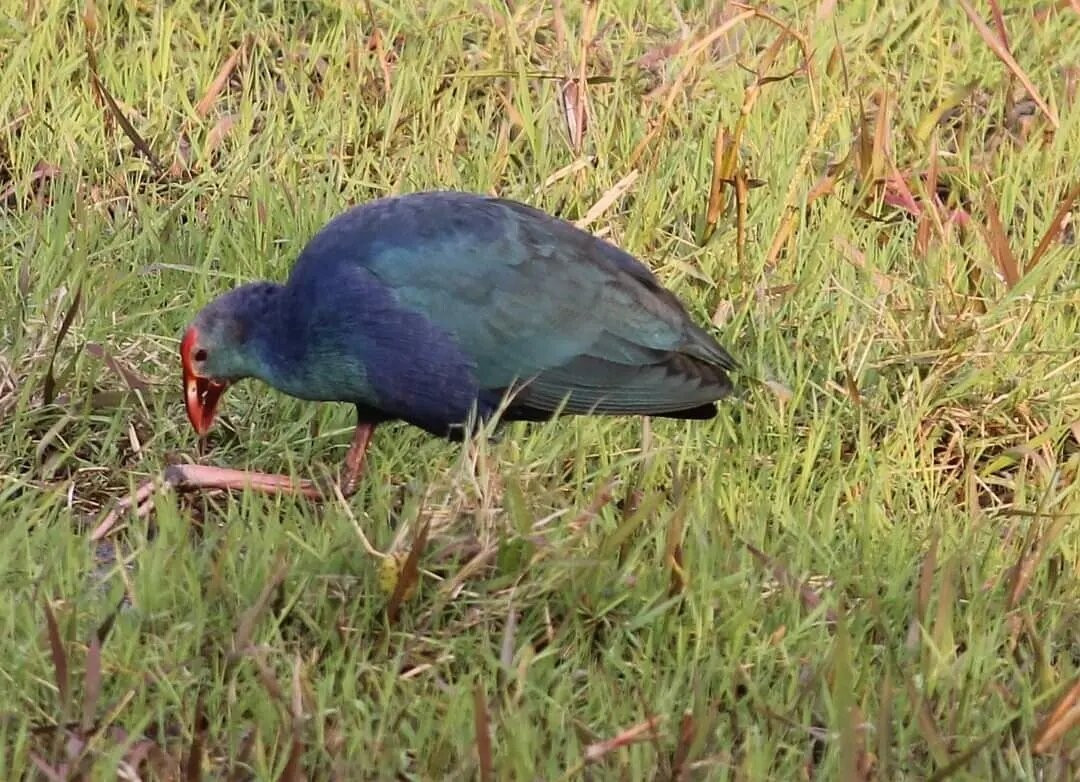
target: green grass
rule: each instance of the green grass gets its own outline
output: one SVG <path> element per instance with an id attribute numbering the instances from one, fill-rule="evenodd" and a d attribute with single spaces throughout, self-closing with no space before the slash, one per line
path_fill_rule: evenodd
<path id="1" fill-rule="evenodd" d="M 1073 779 L 1080 768 L 1077 729 L 1035 751 L 1041 723 L 1080 675 L 1080 276 L 1073 228 L 1056 235 L 1038 265 L 1009 287 L 984 232 L 991 193 L 1015 257 L 1026 264 L 1078 172 L 1080 24 L 1066 5 L 1040 19 L 1022 3 L 1005 14 L 1013 55 L 1060 118 L 1056 131 L 1030 104 L 960 8 L 950 4 L 849 2 L 821 20 L 814 4 L 780 4 L 775 16 L 806 39 L 814 70 L 764 85 L 739 140 L 740 163 L 752 180 L 741 261 L 732 208 L 702 247 L 717 124 L 733 129 L 752 75 L 716 50 L 706 59 L 675 55 L 650 72 L 634 63 L 650 49 L 718 23 L 687 2 L 680 23 L 668 2 L 602 2 L 593 47 L 581 46 L 582 8 L 568 2 L 563 36 L 549 6 L 456 0 L 370 4 L 389 67 L 367 46 L 373 27 L 365 3 L 155 3 L 97 1 L 88 30 L 70 3 L 9 3 L 0 14 L 0 572 L 0 779 L 24 779 L 68 761 L 105 780 L 140 749 L 160 779 L 181 772 L 213 778 L 481 778 L 490 759 L 493 779 Z M 345 205 L 392 193 L 445 187 L 498 193 L 579 219 L 633 168 L 640 176 L 590 225 L 645 260 L 703 322 L 728 312 L 717 333 L 753 376 L 790 390 L 773 395 L 748 379 L 712 423 L 579 419 L 508 428 L 499 442 L 459 447 L 397 425 L 378 431 L 364 486 L 346 507 L 256 496 L 161 497 L 151 522 L 130 523 L 97 548 L 88 532 L 115 500 L 177 458 L 324 478 L 337 472 L 353 420 L 347 406 L 303 404 L 250 382 L 230 391 L 210 454 L 199 457 L 179 399 L 178 334 L 200 305 L 242 280 L 283 278 L 306 240 Z M 918 224 L 877 199 L 867 160 L 839 168 L 833 191 L 806 204 L 814 183 L 853 149 L 861 126 L 873 148 L 875 93 L 888 95 L 888 156 L 909 182 L 933 160 L 973 226 L 921 251 Z M 595 161 L 555 179 L 573 161 L 556 82 L 538 73 L 576 74 L 583 50 L 593 83 L 583 152 Z M 426 523 L 419 590 L 389 616 L 381 561 L 360 545 L 359 528 L 379 550 L 404 556 Z M 189 172 L 159 179 L 92 88 L 88 39 L 104 86 L 167 170 L 187 129 Z M 779 29 L 756 19 L 721 42 L 752 70 Z M 914 131 L 937 104 L 968 83 L 975 91 L 925 142 Z M 247 49 L 202 118 L 194 109 L 237 44 Z M 62 322 L 80 285 L 83 299 L 57 349 L 49 401 L 45 383 Z M 595 745 L 656 717 L 655 728 L 608 752 Z M 789 39 L 768 72 L 780 75 L 800 67 L 799 50 Z M 788 214 L 798 217 L 788 242 L 769 252 Z"/>

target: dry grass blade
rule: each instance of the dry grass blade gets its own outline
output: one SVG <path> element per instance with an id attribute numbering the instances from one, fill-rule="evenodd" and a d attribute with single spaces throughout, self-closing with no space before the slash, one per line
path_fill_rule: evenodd
<path id="1" fill-rule="evenodd" d="M 932 533 L 929 547 L 921 563 L 916 595 L 915 615 L 909 626 L 907 644 L 908 648 L 916 648 L 921 640 L 921 626 L 925 626 L 928 620 L 929 606 L 933 589 L 933 580 L 937 565 L 937 558 L 940 533 L 935 529 Z"/>
<path id="2" fill-rule="evenodd" d="M 1059 236 L 1071 214 L 1073 206 L 1080 196 L 1080 183 L 1076 183 L 1068 192 L 1056 209 L 1048 227 L 1025 268 L 1025 274 L 1037 265 L 1048 250 L 1053 241 Z"/>
<path id="3" fill-rule="evenodd" d="M 254 667 L 259 682 L 269 695 L 272 700 L 280 704 L 285 704 L 285 694 L 273 671 L 270 667 L 265 658 L 268 650 L 264 647 L 252 647 L 250 651 L 249 660 Z"/>
<path id="4" fill-rule="evenodd" d="M 206 717 L 203 699 L 203 691 L 200 689 L 197 695 L 194 713 L 194 721 L 191 732 L 191 743 L 183 767 L 183 775 L 185 782 L 199 782 L 202 777 L 203 758 L 208 722 Z"/>
<path id="5" fill-rule="evenodd" d="M 1000 4 L 998 0 L 988 0 L 995 27 L 996 27 L 999 40 L 1006 50 L 1011 50 L 1008 38 L 1007 29 L 1005 25 L 1004 16 Z"/>
<path id="6" fill-rule="evenodd" d="M 92 39 L 96 36 L 98 29 L 96 3 L 92 0 L 85 0 L 83 7 L 83 11 L 81 16 L 85 31 L 88 39 Z"/>
<path id="7" fill-rule="evenodd" d="M 201 119 L 207 115 L 227 84 L 240 60 L 245 54 L 250 42 L 246 40 L 243 44 L 235 49 L 223 64 L 194 109 L 195 116 Z"/>
<path id="8" fill-rule="evenodd" d="M 20 264 L 17 276 L 16 286 L 20 301 L 20 310 L 25 317 L 25 312 L 28 298 L 32 283 L 31 266 L 29 258 L 23 260 Z"/>
<path id="9" fill-rule="evenodd" d="M 1018 606 L 1021 599 L 1026 592 L 1034 576 L 1036 568 L 1043 559 L 1051 542 L 1059 537 L 1069 519 L 1068 516 L 1057 516 L 1044 532 L 1033 524 L 1031 534 L 1034 539 L 1022 549 L 1019 560 L 1012 570 L 1011 585 L 1007 604 L 1010 610 Z"/>
<path id="10" fill-rule="evenodd" d="M 304 698 L 303 662 L 299 656 L 295 656 L 294 661 L 291 685 L 290 712 L 293 719 L 298 724 L 305 719 Z"/>
<path id="11" fill-rule="evenodd" d="M 857 127 L 853 146 L 848 156 L 854 160 L 855 172 L 859 180 L 864 183 L 872 182 L 874 177 L 872 169 L 874 154 L 873 141 L 874 135 L 871 131 L 869 118 L 863 97 L 860 93 L 857 97 L 859 109 Z"/>
<path id="12" fill-rule="evenodd" d="M 184 173 L 190 169 L 192 162 L 192 147 L 190 138 L 186 129 L 182 129 L 178 135 L 173 162 L 169 169 L 168 173 L 170 177 L 177 178 L 181 177 Z"/>
<path id="13" fill-rule="evenodd" d="M 937 135 L 931 138 L 929 155 L 930 159 L 924 183 L 924 192 L 929 194 L 929 200 L 933 208 L 925 210 L 918 220 L 916 236 L 916 252 L 920 258 L 925 259 L 929 253 L 931 238 L 931 230 L 935 228 L 941 241 L 945 241 L 944 227 L 940 218 L 941 206 L 940 200 L 937 195 L 937 187 L 939 179 L 939 160 Z"/>
<path id="14" fill-rule="evenodd" d="M 301 765 L 304 749 L 302 730 L 304 722 L 302 663 L 297 656 L 294 660 L 290 705 L 290 731 L 291 737 L 289 755 L 281 773 L 278 777 L 278 782 L 301 782 L 305 779 Z"/>
<path id="15" fill-rule="evenodd" d="M 584 755 L 586 763 L 595 763 L 621 748 L 643 741 L 657 739 L 657 729 L 662 719 L 661 715 L 655 715 L 633 726 L 622 731 L 612 738 L 591 744 L 585 748 Z"/>
<path id="16" fill-rule="evenodd" d="M 798 218 L 798 212 L 792 208 L 787 208 L 782 218 L 768 250 L 766 254 L 765 267 L 771 269 L 775 267 L 784 247 L 793 235 Z"/>
<path id="17" fill-rule="evenodd" d="M 768 84 L 786 80 L 804 71 L 805 66 L 779 76 L 768 76 L 767 72 L 772 66 L 786 41 L 796 35 L 788 28 L 781 26 L 781 32 L 759 58 L 755 81 L 745 90 L 738 120 L 729 140 L 723 125 L 718 127 L 714 144 L 713 171 L 702 244 L 711 237 L 724 206 L 723 192 L 726 184 L 733 187 L 736 207 L 736 254 L 738 266 L 743 267 L 745 253 L 745 244 L 748 203 L 748 194 L 751 184 L 747 172 L 738 167 L 738 152 L 747 123 L 763 87 Z"/>
<path id="18" fill-rule="evenodd" d="M 93 50 L 88 44 L 86 50 L 92 83 L 94 88 L 135 148 L 148 162 L 159 177 L 165 176 L 166 170 L 160 160 L 147 143 L 136 130 L 105 87 L 98 74 L 96 57 Z"/>
<path id="19" fill-rule="evenodd" d="M 620 482 L 616 477 L 607 481 L 599 490 L 584 510 L 573 520 L 569 524 L 569 528 L 574 535 L 578 534 L 593 522 L 603 508 L 610 504 L 614 496 L 614 491 Z"/>
<path id="20" fill-rule="evenodd" d="M 794 235 L 795 228 L 800 216 L 803 212 L 803 199 L 799 193 L 800 183 L 811 174 L 819 146 L 830 130 L 843 116 L 845 104 L 838 101 L 832 111 L 819 121 L 815 122 L 805 143 L 804 150 L 795 171 L 791 177 L 783 202 L 782 218 L 771 242 L 766 257 L 765 264 L 767 268 L 774 268 L 784 248 Z"/>
<path id="21" fill-rule="evenodd" d="M 977 755 L 997 736 L 996 732 L 986 735 L 962 752 L 958 753 L 947 763 L 943 765 L 927 778 L 927 782 L 944 782 L 962 769 Z"/>
<path id="22" fill-rule="evenodd" d="M 890 774 L 891 768 L 890 756 L 892 751 L 894 714 L 893 709 L 894 690 L 890 673 L 887 669 L 879 689 L 879 706 L 874 728 L 874 733 L 877 743 L 877 756 L 879 779 L 893 779 Z"/>
<path id="23" fill-rule="evenodd" d="M 67 656 L 61 638 L 58 625 L 51 606 L 46 599 L 43 604 L 47 627 L 47 633 L 51 656 L 54 668 L 56 683 L 61 702 L 61 713 L 66 717 L 70 700 L 70 673 Z"/>
<path id="24" fill-rule="evenodd" d="M 601 197 L 588 211 L 584 217 L 577 221 L 577 227 L 584 229 L 602 216 L 638 179 L 640 172 L 636 168 L 604 193 Z"/>
<path id="25" fill-rule="evenodd" d="M 665 561 L 670 571 L 668 596 L 673 597 L 686 591 L 689 581 L 689 577 L 685 568 L 682 541 L 684 533 L 684 523 L 686 512 L 686 502 L 681 502 L 670 518 L 668 525 L 665 548 Z"/>
<path id="26" fill-rule="evenodd" d="M 725 169 L 726 151 L 728 134 L 724 124 L 718 124 L 714 140 L 713 173 L 709 193 L 706 214 L 705 229 L 703 233 L 703 243 L 708 241 L 714 232 L 725 205 L 725 182 L 731 178 L 731 173 Z"/>
<path id="27" fill-rule="evenodd" d="M 914 132 L 915 138 L 924 143 L 933 138 L 933 134 L 944 116 L 961 106 L 975 91 L 978 86 L 977 82 L 969 82 L 954 89 L 943 99 L 937 102 L 931 110 L 924 114 Z"/>
<path id="28" fill-rule="evenodd" d="M 101 642 L 96 634 L 91 639 L 88 649 L 85 666 L 83 696 L 83 708 L 82 721 L 80 726 L 83 733 L 87 734 L 91 731 L 96 721 L 96 714 L 101 691 L 102 678 L 101 659 Z"/>
<path id="29" fill-rule="evenodd" d="M 220 68 L 194 109 L 195 120 L 201 120 L 206 117 L 224 89 L 241 59 L 245 55 L 250 43 L 250 37 L 237 48 L 230 55 Z M 191 150 L 190 131 L 192 122 L 189 117 L 183 124 L 178 134 L 175 155 L 168 172 L 169 176 L 176 178 L 182 176 L 191 166 Z M 212 155 L 223 139 L 235 124 L 235 117 L 227 114 L 215 124 L 207 138 L 206 147 L 207 156 Z"/>
<path id="30" fill-rule="evenodd" d="M 55 400 L 56 396 L 57 385 L 54 370 L 56 358 L 61 345 L 72 324 L 81 302 L 82 290 L 82 285 L 80 284 L 65 314 L 60 327 L 55 338 L 43 386 L 43 402 L 47 407 Z"/>
<path id="31" fill-rule="evenodd" d="M 304 748 L 303 742 L 295 732 L 290 742 L 290 749 L 286 764 L 277 778 L 278 782 L 303 782 L 305 779 L 301 764 Z"/>
<path id="32" fill-rule="evenodd" d="M 887 167 L 892 165 L 890 138 L 892 101 L 888 93 L 882 91 L 879 96 L 879 104 L 875 122 L 872 146 L 870 173 L 873 179 L 877 180 L 887 176 Z"/>
<path id="33" fill-rule="evenodd" d="M 588 126 L 589 116 L 587 90 L 582 81 L 574 79 L 568 79 L 562 83 L 560 93 L 563 109 L 563 114 L 567 128 L 568 139 L 571 150 L 576 154 L 580 153 Z"/>
<path id="34" fill-rule="evenodd" d="M 476 748 L 479 766 L 479 774 L 481 782 L 491 782 L 495 779 L 490 728 L 490 719 L 487 707 L 487 701 L 482 684 L 478 681 L 474 687 L 473 693 L 474 707 L 474 721 Z"/>
<path id="35" fill-rule="evenodd" d="M 1080 724 L 1080 676 L 1063 695 L 1035 732 L 1032 738 L 1035 753 L 1046 753 L 1070 730 Z"/>
<path id="36" fill-rule="evenodd" d="M 862 714 L 858 707 L 855 706 L 853 719 L 856 723 L 860 738 L 855 757 L 855 761 L 851 776 L 852 782 L 871 782 L 878 778 L 878 762 L 876 756 L 864 746 L 864 741 L 861 737 L 866 731 L 866 726 L 862 719 Z"/>
<path id="37" fill-rule="evenodd" d="M 557 47 L 561 50 L 565 48 L 567 37 L 567 25 L 563 8 L 562 0 L 553 0 L 552 7 L 552 24 L 555 34 Z"/>
<path id="38" fill-rule="evenodd" d="M 500 648 L 500 664 L 508 674 L 514 672 L 512 668 L 516 643 L 516 635 L 518 620 L 518 613 L 512 604 L 508 607 L 506 623 L 504 627 Z"/>
<path id="39" fill-rule="evenodd" d="M 834 245 L 845 259 L 853 266 L 868 273 L 876 289 L 881 293 L 886 294 L 890 292 L 896 283 L 890 276 L 868 265 L 865 254 L 846 239 L 837 235 L 833 240 Z"/>
<path id="40" fill-rule="evenodd" d="M 41 773 L 51 782 L 69 782 L 66 767 L 59 769 L 55 768 L 49 764 L 35 752 L 30 752 L 29 755 L 31 760 Z"/>
<path id="41" fill-rule="evenodd" d="M 545 179 L 542 184 L 536 187 L 533 192 L 533 197 L 535 198 L 546 192 L 555 184 L 565 178 L 585 169 L 596 166 L 598 159 L 596 156 L 584 156 L 577 158 L 569 164 L 561 168 L 554 172 Z"/>
<path id="42" fill-rule="evenodd" d="M 485 568 L 493 561 L 499 550 L 497 545 L 486 545 L 451 577 L 440 584 L 438 589 L 440 600 L 450 600 L 456 596 L 467 581 Z M 551 549 L 542 549 L 534 556 L 538 557 Z M 407 593 L 403 599 L 408 597 Z"/>
<path id="43" fill-rule="evenodd" d="M 696 732 L 693 714 L 688 710 L 684 712 L 680 723 L 679 738 L 672 756 L 670 778 L 672 782 L 680 782 L 686 777 Z"/>
<path id="44" fill-rule="evenodd" d="M 808 205 L 821 198 L 834 193 L 838 180 L 836 173 L 831 174 L 822 175 L 808 192 L 806 197 L 806 201 Z"/>
<path id="45" fill-rule="evenodd" d="M 985 207 L 987 218 L 987 222 L 985 226 L 980 225 L 981 232 L 985 239 L 997 266 L 1008 288 L 1012 288 L 1020 281 L 1021 277 L 1018 263 L 1009 243 L 1007 234 L 1003 226 L 998 208 L 995 200 L 988 189 L 985 194 Z"/>
<path id="46" fill-rule="evenodd" d="M 816 610 L 823 602 L 823 598 L 807 584 L 794 578 L 784 566 L 768 555 L 750 543 L 744 542 L 744 544 L 756 560 L 767 567 L 773 575 L 779 582 L 792 589 L 796 590 L 804 606 L 810 610 Z M 833 609 L 829 608 L 825 610 L 826 621 L 833 626 L 837 621 L 838 616 Z"/>
<path id="47" fill-rule="evenodd" d="M 255 602 L 242 616 L 233 640 L 233 655 L 243 654 L 250 646 L 255 626 L 265 612 L 274 594 L 284 581 L 290 568 L 290 564 L 283 555 L 279 553 L 275 567 L 260 593 Z"/>
<path id="48" fill-rule="evenodd" d="M 368 49 L 374 51 L 378 59 L 383 80 L 383 95 L 390 95 L 392 84 L 391 68 L 388 53 L 383 43 L 383 34 L 378 25 L 374 9 L 370 0 L 365 0 L 365 8 L 371 32 L 368 42 Z"/>
<path id="49" fill-rule="evenodd" d="M 388 618 L 391 622 L 396 622 L 400 614 L 400 610 L 406 597 L 419 582 L 420 578 L 419 562 L 427 543 L 431 519 L 430 515 L 425 515 L 399 574 L 392 593 L 388 601 L 386 610 Z"/>
<path id="50" fill-rule="evenodd" d="M 745 171 L 741 170 L 735 174 L 734 188 L 736 205 L 736 262 L 739 268 L 745 268 L 747 225 L 749 202 L 749 181 Z"/>
<path id="51" fill-rule="evenodd" d="M 652 143 L 660 134 L 665 126 L 677 98 L 681 93 L 681 86 L 696 63 L 697 58 L 722 36 L 732 29 L 757 15 L 755 10 L 745 10 L 737 15 L 726 19 L 708 34 L 685 51 L 686 60 L 675 79 L 669 87 L 667 96 L 659 115 L 649 133 L 641 139 L 631 154 L 628 165 L 632 168 L 636 167 L 638 162 Z"/>
<path id="52" fill-rule="evenodd" d="M 883 197 L 883 201 L 891 206 L 898 207 L 916 217 L 920 217 L 924 213 L 924 209 L 911 190 L 904 178 L 890 161 L 885 161 L 890 170 L 885 178 L 886 182 Z"/>
<path id="53" fill-rule="evenodd" d="M 1056 112 L 1044 101 L 1031 79 L 1011 54 L 1006 45 L 990 28 L 970 3 L 969 0 L 958 0 L 965 13 L 983 40 L 1021 83 L 1036 104 L 1050 122 L 1055 130 L 1060 129 L 1060 122 Z"/>
<path id="54" fill-rule="evenodd" d="M 942 566 L 933 625 L 931 629 L 931 638 L 938 653 L 951 657 L 954 652 L 953 616 L 956 597 L 956 586 L 955 581 L 956 565 L 955 560 L 950 558 Z"/>
<path id="55" fill-rule="evenodd" d="M 44 180 L 49 180 L 61 173 L 61 168 L 42 160 L 35 165 L 28 178 L 28 185 L 32 186 L 35 183 Z M 0 192 L 0 202 L 5 202 L 13 196 L 18 191 L 18 184 L 13 183 Z"/>
<path id="56" fill-rule="evenodd" d="M 135 370 L 129 367 L 115 357 L 100 344 L 88 342 L 84 348 L 88 354 L 103 361 L 113 372 L 121 378 L 130 391 L 150 391 L 149 381 L 140 376 Z"/>
<path id="57" fill-rule="evenodd" d="M 909 679 L 906 683 L 908 695 L 915 713 L 915 724 L 918 731 L 926 742 L 927 746 L 937 763 L 942 766 L 949 764 L 950 758 L 948 744 L 939 730 L 930 705 L 913 680 Z"/>
<path id="58" fill-rule="evenodd" d="M 214 154 L 228 135 L 236 125 L 239 117 L 235 114 L 229 114 L 219 118 L 210 131 L 207 137 L 205 149 L 206 158 L 210 158 Z"/>

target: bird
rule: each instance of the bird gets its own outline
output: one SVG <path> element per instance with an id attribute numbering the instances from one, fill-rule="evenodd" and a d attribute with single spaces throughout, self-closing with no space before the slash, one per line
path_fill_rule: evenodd
<path id="1" fill-rule="evenodd" d="M 498 414 L 497 424 L 513 421 L 545 421 L 561 415 L 621 415 L 703 420 L 717 415 L 717 402 L 731 394 L 738 363 L 718 341 L 692 319 L 684 305 L 641 261 L 619 247 L 547 212 L 511 199 L 443 189 L 383 197 L 349 208 L 326 223 L 305 245 L 284 283 L 257 280 L 235 288 L 208 302 L 187 325 L 180 346 L 185 408 L 190 423 L 201 439 L 209 432 L 226 389 L 245 378 L 255 378 L 283 393 L 304 400 L 354 404 L 358 422 L 337 484 L 344 498 L 355 493 L 375 427 L 400 420 L 440 437 L 458 441 Z M 323 491 L 312 483 L 268 474 L 192 465 L 177 481 L 193 486 L 301 492 L 317 498 Z"/>

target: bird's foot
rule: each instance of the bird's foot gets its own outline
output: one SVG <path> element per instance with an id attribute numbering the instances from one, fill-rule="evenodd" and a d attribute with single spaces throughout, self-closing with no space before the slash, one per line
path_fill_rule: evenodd
<path id="1" fill-rule="evenodd" d="M 246 489 L 271 494 L 297 494 L 316 500 L 329 496 L 311 481 L 292 478 L 288 476 L 216 467 L 205 465 L 183 464 L 169 466 L 164 470 L 160 479 L 153 479 L 145 482 L 129 497 L 121 499 L 91 534 L 91 541 L 98 541 L 110 532 L 125 512 L 132 508 L 136 519 L 148 517 L 154 506 L 154 495 L 172 490 L 182 491 Z"/>

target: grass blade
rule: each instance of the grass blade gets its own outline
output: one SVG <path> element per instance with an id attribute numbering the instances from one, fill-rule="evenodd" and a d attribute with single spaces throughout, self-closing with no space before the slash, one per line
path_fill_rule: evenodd
<path id="1" fill-rule="evenodd" d="M 55 679 L 61 702 L 61 713 L 66 721 L 71 694 L 70 689 L 70 672 L 67 655 L 60 634 L 58 625 L 51 606 L 46 599 L 43 604 L 46 621 L 49 646 L 54 669 Z"/>
<path id="2" fill-rule="evenodd" d="M 72 324 L 81 302 L 82 290 L 81 283 L 75 293 L 62 321 L 61 325 L 56 335 L 43 386 L 43 402 L 45 406 L 51 405 L 56 398 L 57 382 L 54 373 L 55 362 L 60 347 Z"/>
<path id="3" fill-rule="evenodd" d="M 487 706 L 487 699 L 482 684 L 478 681 L 474 687 L 473 693 L 474 709 L 474 722 L 476 749 L 479 766 L 479 773 L 481 782 L 491 782 L 495 779 L 490 726 L 490 719 Z"/>
<path id="4" fill-rule="evenodd" d="M 1060 121 L 1055 111 L 1048 106 L 1030 78 L 1009 51 L 1005 42 L 998 38 L 972 6 L 968 0 L 958 0 L 966 15 L 987 45 L 1009 70 L 1023 85 L 1032 99 L 1050 122 L 1055 130 L 1060 127 Z"/>

